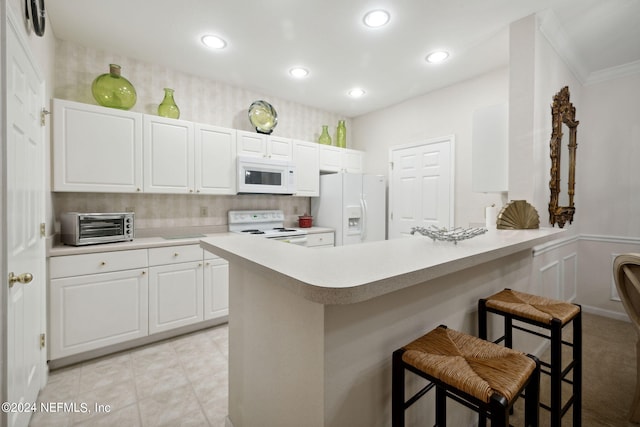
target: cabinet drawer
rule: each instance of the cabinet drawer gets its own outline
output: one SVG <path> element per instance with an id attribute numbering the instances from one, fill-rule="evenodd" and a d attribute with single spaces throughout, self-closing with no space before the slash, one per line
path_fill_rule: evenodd
<path id="1" fill-rule="evenodd" d="M 327 233 L 323 233 L 307 234 L 307 247 L 334 245 L 334 233 L 329 232 Z"/>
<path id="2" fill-rule="evenodd" d="M 147 249 L 134 250 L 108 252 L 52 257 L 49 260 L 49 269 L 51 278 L 57 278 L 109 272 L 147 267 Z"/>
<path id="3" fill-rule="evenodd" d="M 163 265 L 186 262 L 199 261 L 203 261 L 203 251 L 198 244 L 192 245 L 184 245 L 149 249 L 149 266 Z"/>

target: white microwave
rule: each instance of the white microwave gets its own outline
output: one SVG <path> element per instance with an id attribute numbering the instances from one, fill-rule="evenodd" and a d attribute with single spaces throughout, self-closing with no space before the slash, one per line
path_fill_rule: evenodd
<path id="1" fill-rule="evenodd" d="M 237 193 L 242 194 L 256 194 L 254 193 L 291 195 L 296 193 L 295 180 L 295 166 L 288 162 L 284 161 L 265 158 L 240 156 L 237 161 L 238 181 Z"/>

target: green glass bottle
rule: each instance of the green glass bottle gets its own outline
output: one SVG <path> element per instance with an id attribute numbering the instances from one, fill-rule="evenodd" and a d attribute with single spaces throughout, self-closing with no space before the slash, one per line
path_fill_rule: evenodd
<path id="1" fill-rule="evenodd" d="M 346 148 L 346 130 L 345 121 L 343 120 L 339 120 L 338 125 L 336 131 L 336 144 L 337 146 L 342 148 Z"/>
<path id="2" fill-rule="evenodd" d="M 164 88 L 165 93 L 164 98 L 158 107 L 158 115 L 164 117 L 178 119 L 180 115 L 180 111 L 178 107 L 175 102 L 173 94 L 174 94 L 174 90 L 170 88 Z"/>
<path id="3" fill-rule="evenodd" d="M 322 131 L 318 140 L 319 143 L 322 144 L 327 145 L 331 145 L 332 141 L 330 136 L 328 132 L 328 125 L 322 125 Z"/>
<path id="4" fill-rule="evenodd" d="M 116 64 L 109 64 L 110 69 L 109 73 L 103 74 L 99 76 L 93 81 L 91 89 L 93 95 L 98 104 L 107 107 L 128 110 L 135 105 L 137 98 L 136 90 L 132 84 L 125 78 L 121 76 L 121 67 Z"/>

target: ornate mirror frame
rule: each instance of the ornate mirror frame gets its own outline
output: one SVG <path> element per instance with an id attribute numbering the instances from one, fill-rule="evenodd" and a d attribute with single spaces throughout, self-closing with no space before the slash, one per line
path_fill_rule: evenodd
<path id="1" fill-rule="evenodd" d="M 552 116 L 552 131 L 550 143 L 550 154 L 551 160 L 550 199 L 549 208 L 550 222 L 553 227 L 557 223 L 562 229 L 566 222 L 572 223 L 575 210 L 574 202 L 575 186 L 575 174 L 577 139 L 577 128 L 579 121 L 575 120 L 575 108 L 570 101 L 569 87 L 565 86 L 554 96 L 551 108 Z M 568 130 L 568 161 L 563 164 L 568 165 L 568 170 L 562 171 L 561 164 L 561 159 L 563 147 L 563 124 Z M 566 178 L 568 199 L 568 206 L 559 206 L 563 173 Z"/>

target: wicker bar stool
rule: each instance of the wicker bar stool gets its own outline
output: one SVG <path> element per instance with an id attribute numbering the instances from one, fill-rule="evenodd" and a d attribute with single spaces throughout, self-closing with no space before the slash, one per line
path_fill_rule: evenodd
<path id="1" fill-rule="evenodd" d="M 573 404 L 573 426 L 581 426 L 582 382 L 582 332 L 581 309 L 579 305 L 506 289 L 486 298 L 480 299 L 478 303 L 479 337 L 487 340 L 487 313 L 493 313 L 504 317 L 504 335 L 493 341 L 498 344 L 503 341 L 506 347 L 513 348 L 513 329 L 524 331 L 550 340 L 551 349 L 550 362 L 540 361 L 542 367 L 541 372 L 550 376 L 551 381 L 550 405 L 539 404 L 543 408 L 551 412 L 551 427 L 560 427 L 562 417 Z M 562 382 L 572 384 L 572 394 L 564 406 L 562 402 Z M 572 359 L 563 370 L 562 344 L 572 348 Z M 563 341 L 562 330 L 570 322 L 573 326 L 573 342 Z M 548 330 L 549 335 L 513 323 L 514 320 Z M 572 378 L 567 377 L 572 371 Z"/>
<path id="2" fill-rule="evenodd" d="M 392 366 L 392 427 L 404 427 L 405 419 L 405 410 L 434 387 L 436 388 L 436 427 L 446 427 L 446 397 L 450 398 L 477 412 L 479 416 L 480 426 L 486 425 L 486 418 L 490 418 L 492 427 L 504 427 L 509 426 L 510 409 L 521 393 L 525 392 L 525 422 L 527 427 L 538 426 L 540 365 L 535 357 L 453 330 L 442 325 L 394 352 Z M 409 399 L 405 401 L 405 369 L 429 381 L 427 385 Z"/>

